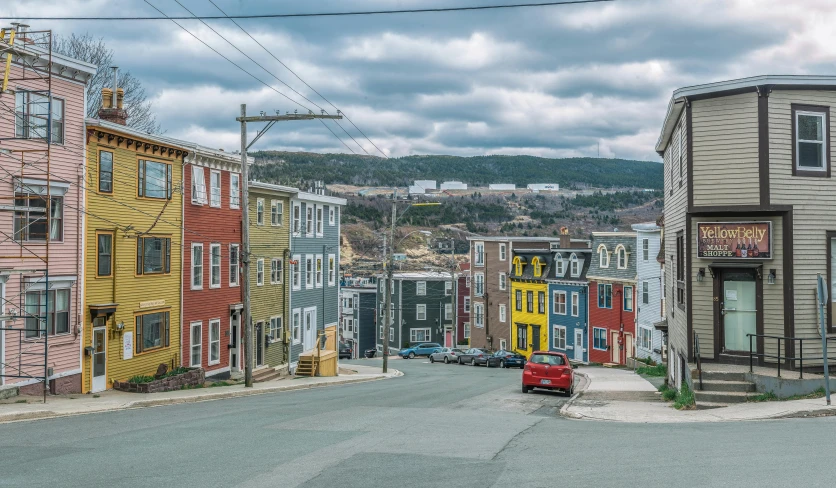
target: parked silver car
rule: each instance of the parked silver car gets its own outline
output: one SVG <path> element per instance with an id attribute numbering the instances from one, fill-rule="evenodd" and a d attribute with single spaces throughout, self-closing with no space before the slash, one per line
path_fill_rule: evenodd
<path id="1" fill-rule="evenodd" d="M 458 357 L 465 352 L 458 348 L 451 348 L 443 347 L 438 349 L 429 356 L 430 362 L 433 363 L 436 361 L 442 361 L 446 364 L 458 362 Z"/>

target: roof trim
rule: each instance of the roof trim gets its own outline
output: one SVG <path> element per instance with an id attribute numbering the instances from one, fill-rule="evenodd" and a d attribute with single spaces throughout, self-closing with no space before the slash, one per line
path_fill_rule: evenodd
<path id="1" fill-rule="evenodd" d="M 343 198 L 336 197 L 306 192 L 301 191 L 297 189 L 297 195 L 294 197 L 299 200 L 318 202 L 335 204 L 336 205 L 347 205 L 347 200 Z"/>
<path id="2" fill-rule="evenodd" d="M 248 184 L 249 187 L 258 189 L 288 193 L 292 195 L 296 195 L 300 191 L 296 188 L 266 183 L 251 181 Z"/>

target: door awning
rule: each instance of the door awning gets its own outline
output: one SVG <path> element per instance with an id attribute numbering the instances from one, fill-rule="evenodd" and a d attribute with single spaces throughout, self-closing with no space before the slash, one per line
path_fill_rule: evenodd
<path id="1" fill-rule="evenodd" d="M 718 262 L 707 265 L 711 269 L 756 269 L 762 267 L 764 263 L 762 262 Z"/>

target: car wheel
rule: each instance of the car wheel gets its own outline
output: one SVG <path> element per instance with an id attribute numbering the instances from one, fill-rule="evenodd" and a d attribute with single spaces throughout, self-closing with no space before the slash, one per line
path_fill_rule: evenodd
<path id="1" fill-rule="evenodd" d="M 445 355 L 444 362 L 445 364 L 449 364 L 450 360 L 449 362 L 449 357 L 446 357 Z"/>
<path id="2" fill-rule="evenodd" d="M 475 359 L 471 359 L 471 366 L 476 366 L 476 362 Z"/>
<path id="3" fill-rule="evenodd" d="M 414 352 L 410 352 L 408 356 L 411 359 L 415 358 L 415 354 Z"/>
<path id="4" fill-rule="evenodd" d="M 522 392 L 523 394 L 527 394 L 529 391 L 529 387 L 523 385 L 522 388 Z"/>
<path id="5" fill-rule="evenodd" d="M 429 357 L 430 363 L 434 363 L 434 358 L 431 356 Z"/>
<path id="6" fill-rule="evenodd" d="M 506 364 L 504 360 L 500 360 L 499 367 L 502 368 L 506 368 Z"/>

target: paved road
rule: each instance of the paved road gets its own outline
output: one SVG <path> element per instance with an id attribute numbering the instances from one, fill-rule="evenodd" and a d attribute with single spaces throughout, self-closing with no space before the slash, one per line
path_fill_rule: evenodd
<path id="1" fill-rule="evenodd" d="M 356 385 L 56 419 L 0 425 L 0 486 L 98 487 L 133 486 L 374 487 L 383 486 L 432 487 L 681 486 L 833 486 L 834 467 L 831 447 L 836 436 L 836 418 L 726 424 L 622 424 L 570 421 L 554 416 L 564 399 L 557 395 L 519 392 L 520 371 L 425 363 L 419 359 L 392 361 L 394 367 L 406 372 L 404 377 Z"/>

